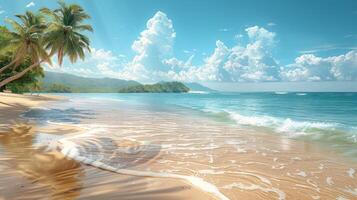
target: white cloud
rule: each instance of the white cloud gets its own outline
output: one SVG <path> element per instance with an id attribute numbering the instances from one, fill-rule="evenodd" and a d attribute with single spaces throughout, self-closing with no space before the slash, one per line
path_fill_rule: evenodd
<path id="1" fill-rule="evenodd" d="M 192 63 L 192 61 L 194 57 L 194 55 L 192 55 L 187 59 L 189 60 L 183 61 L 178 59 L 174 57 L 171 57 L 173 58 L 163 60 L 163 63 L 170 67 L 170 70 L 179 71 L 183 69 L 187 69 L 193 66 Z"/>
<path id="2" fill-rule="evenodd" d="M 276 24 L 272 22 L 270 22 L 266 25 L 269 26 L 276 26 Z"/>
<path id="3" fill-rule="evenodd" d="M 327 45 L 323 45 L 315 47 L 311 49 L 299 51 L 299 53 L 304 54 L 311 54 L 319 52 L 323 52 L 337 50 L 357 50 L 357 46 L 351 46 L 341 45 L 333 44 L 329 44 Z M 350 37 L 352 37 L 351 35 Z"/>
<path id="4" fill-rule="evenodd" d="M 305 54 L 296 58 L 294 63 L 289 65 L 285 68 L 282 69 L 281 73 L 283 80 L 288 81 L 334 81 L 338 80 L 351 81 L 357 80 L 357 51 L 350 51 L 344 55 L 325 57 L 327 58 L 318 57 L 312 54 Z"/>
<path id="5" fill-rule="evenodd" d="M 224 82 L 263 82 L 286 81 L 318 81 L 341 80 L 357 80 L 357 51 L 353 50 L 343 55 L 327 57 L 319 57 L 312 54 L 305 54 L 297 57 L 293 63 L 282 67 L 272 54 L 273 50 L 276 45 L 276 34 L 264 28 L 256 26 L 249 27 L 245 29 L 245 34 L 240 34 L 236 36 L 239 38 L 246 38 L 249 40 L 244 44 L 238 43 L 230 47 L 218 39 L 212 54 L 200 53 L 205 57 L 200 64 L 193 64 L 195 59 L 196 49 L 183 51 L 189 56 L 185 59 L 180 59 L 174 56 L 173 51 L 176 34 L 172 22 L 165 13 L 159 11 L 147 22 L 145 30 L 141 32 L 138 38 L 133 42 L 132 47 L 135 53 L 134 57 L 131 60 L 124 55 L 115 55 L 113 52 L 102 49 L 93 49 L 91 54 L 87 53 L 87 59 L 74 64 L 64 63 L 63 68 L 54 67 L 45 69 L 77 74 L 79 75 L 99 77 L 108 77 L 135 80 L 146 82 L 166 81 L 170 80 L 187 81 Z"/>
<path id="6" fill-rule="evenodd" d="M 35 4 L 33 1 L 29 3 L 26 5 L 27 8 L 35 6 Z"/>
<path id="7" fill-rule="evenodd" d="M 172 53 L 174 40 L 176 35 L 171 21 L 163 12 L 158 12 L 148 21 L 146 30 L 141 33 L 139 38 L 133 43 L 132 47 L 136 54 L 132 60 L 124 62 L 120 57 L 114 55 L 109 51 L 92 49 L 92 53 L 87 61 L 78 65 L 83 66 L 87 64 L 96 67 L 93 71 L 98 70 L 100 75 L 119 78 L 137 80 L 145 82 L 153 82 L 163 80 L 196 81 L 226 81 L 231 82 L 242 81 L 274 81 L 279 79 L 279 75 L 277 71 L 279 68 L 276 61 L 269 53 L 270 48 L 274 46 L 275 42 L 274 40 L 275 34 L 256 26 L 247 28 L 246 33 L 250 42 L 244 46 L 237 45 L 230 48 L 225 45 L 222 41 L 218 40 L 215 48 L 212 54 L 206 57 L 201 65 L 193 65 L 192 62 L 195 56 L 193 53 L 187 60 L 182 60 L 174 57 Z M 194 48 L 191 52 L 196 52 Z"/>
<path id="8" fill-rule="evenodd" d="M 255 43 L 261 43 L 268 46 L 273 45 L 275 41 L 275 38 L 276 34 L 265 29 L 257 26 L 253 26 L 245 29 L 246 33 L 247 32 L 249 39 Z"/>
<path id="9" fill-rule="evenodd" d="M 119 59 L 116 56 L 115 57 L 111 51 L 107 51 L 103 49 L 98 49 L 98 50 L 94 48 L 91 49 L 91 54 L 93 58 L 94 59 L 104 61 L 113 61 Z"/>
<path id="10" fill-rule="evenodd" d="M 0 10 L 0 14 L 2 14 L 6 12 L 4 10 Z"/>
<path id="11" fill-rule="evenodd" d="M 257 26 L 246 28 L 246 32 L 250 41 L 246 46 L 237 45 L 230 48 L 226 46 L 223 42 L 218 40 L 216 43 L 216 47 L 212 55 L 206 58 L 203 65 L 198 67 L 192 68 L 188 71 L 179 73 L 179 75 L 184 76 L 181 80 L 187 78 L 191 81 L 199 80 L 200 81 L 215 81 L 236 82 L 251 81 L 255 82 L 258 81 L 274 81 L 279 80 L 279 67 L 276 61 L 269 53 L 270 48 L 274 46 L 275 42 L 275 34 Z"/>
<path id="12" fill-rule="evenodd" d="M 146 25 L 146 29 L 141 33 L 139 38 L 133 43 L 132 48 L 136 53 L 131 63 L 127 65 L 125 70 L 126 74 L 130 75 L 132 79 L 140 79 L 150 81 L 159 77 L 152 77 L 156 73 L 148 74 L 148 70 L 153 71 L 167 71 L 170 69 L 162 61 L 169 58 L 173 56 L 172 55 L 173 45 L 176 34 L 173 27 L 172 21 L 167 17 L 165 13 L 159 11 L 150 19 L 148 21 Z"/>

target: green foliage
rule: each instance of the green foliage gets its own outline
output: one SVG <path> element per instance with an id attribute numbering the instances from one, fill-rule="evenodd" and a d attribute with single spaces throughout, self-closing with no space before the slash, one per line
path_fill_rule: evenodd
<path id="1" fill-rule="evenodd" d="M 0 26 L 0 55 L 4 55 L 14 51 L 14 48 L 10 46 L 11 40 L 12 39 L 11 34 L 7 28 L 3 26 Z"/>
<path id="2" fill-rule="evenodd" d="M 131 86 L 121 89 L 119 89 L 118 93 L 184 93 L 189 91 L 190 89 L 183 84 L 184 83 L 176 82 L 162 82 L 158 83 L 150 85 L 143 85 Z"/>
<path id="3" fill-rule="evenodd" d="M 17 80 L 6 85 L 6 88 L 10 90 L 14 93 L 19 93 L 30 92 L 38 90 L 40 86 L 39 85 L 38 79 L 44 76 L 44 72 L 42 68 L 40 67 L 36 67 Z M 11 62 L 12 58 L 13 57 L 8 54 L 6 55 L 0 55 L 0 66 L 4 66 Z M 23 61 L 23 62 L 18 65 L 17 70 L 21 70 L 25 69 L 29 66 L 31 65 L 31 59 L 27 57 Z M 4 79 L 8 77 L 12 76 L 18 72 L 14 71 L 10 68 L 1 73 L 0 75 L 0 79 Z M 0 92 L 1 91 L 5 88 L 0 88 Z"/>
<path id="4" fill-rule="evenodd" d="M 52 84 L 48 86 L 41 90 L 42 92 L 55 93 L 72 93 L 72 89 L 69 87 L 65 85 L 61 84 Z"/>
<path id="5" fill-rule="evenodd" d="M 15 92 L 22 92 L 33 88 L 38 89 L 39 85 L 36 78 L 43 73 L 42 68 L 38 66 L 44 62 L 51 64 L 51 57 L 57 53 L 59 63 L 61 66 L 64 56 L 68 56 L 69 60 L 73 63 L 79 58 L 83 60 L 85 56 L 84 50 L 90 51 L 89 42 L 89 38 L 81 33 L 84 31 L 93 31 L 92 27 L 87 24 L 83 24 L 85 20 L 91 17 L 86 13 L 82 7 L 76 4 L 65 4 L 64 1 L 59 1 L 59 8 L 52 10 L 43 7 L 39 12 L 35 13 L 28 11 L 23 15 L 15 15 L 18 20 L 8 19 L 5 20 L 12 26 L 12 32 L 8 31 L 5 27 L 0 27 L 0 54 L 12 57 L 9 63 L 7 57 L 0 66 L 0 90 L 6 86 Z"/>
<path id="6" fill-rule="evenodd" d="M 12 27 L 13 31 L 10 32 L 11 36 L 10 46 L 15 49 L 14 54 L 14 60 L 17 60 L 15 67 L 22 62 L 25 57 L 29 56 L 33 63 L 37 62 L 42 59 L 50 63 L 49 56 L 43 46 L 43 42 L 42 35 L 47 27 L 46 23 L 45 23 L 43 15 L 39 13 L 35 13 L 28 11 L 23 15 L 15 15 L 18 19 L 18 21 L 11 19 L 5 19 Z"/>
<path id="7" fill-rule="evenodd" d="M 41 8 L 41 13 L 43 13 L 51 18 L 48 29 L 46 31 L 44 39 L 45 44 L 46 48 L 53 52 L 57 52 L 58 59 L 59 65 L 62 65 L 64 55 L 67 55 L 72 63 L 75 62 L 79 58 L 83 60 L 85 56 L 84 51 L 86 48 L 90 52 L 89 42 L 89 38 L 81 33 L 83 31 L 93 31 L 92 27 L 87 24 L 82 24 L 85 20 L 91 17 L 86 13 L 82 7 L 76 4 L 65 4 L 64 1 L 59 1 L 60 8 L 53 10 L 46 8 Z"/>

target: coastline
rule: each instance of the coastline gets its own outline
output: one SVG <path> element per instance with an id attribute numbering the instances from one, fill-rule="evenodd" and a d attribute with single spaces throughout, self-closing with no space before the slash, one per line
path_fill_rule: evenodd
<path id="1" fill-rule="evenodd" d="M 119 174 L 81 163 L 64 156 L 62 153 L 37 146 L 33 143 L 39 131 L 55 135 L 76 134 L 84 130 L 75 126 L 52 125 L 41 127 L 37 126 L 35 122 L 22 118 L 21 114 L 34 107 L 40 107 L 49 103 L 64 99 L 65 97 L 49 95 L 20 95 L 16 94 L 0 93 L 0 178 L 0 199 L 18 199 L 25 196 L 30 199 L 134 199 L 215 199 L 214 197 L 192 186 L 185 181 L 166 178 L 162 178 L 144 177 L 132 175 Z"/>
<path id="2" fill-rule="evenodd" d="M 0 100 L 5 106 L 0 107 L 1 116 L 2 127 L 10 128 L 8 132 L 0 132 L 0 161 L 0 186 L 0 198 L 9 199 L 16 199 L 19 193 L 33 198 L 46 199 L 112 199 L 116 198 L 129 199 L 218 199 L 208 192 L 197 186 L 175 176 L 181 175 L 187 178 L 198 177 L 215 186 L 230 199 L 304 199 L 308 198 L 321 199 L 342 197 L 352 199 L 356 196 L 356 173 L 350 169 L 357 169 L 356 163 L 349 163 L 332 152 L 326 152 L 313 143 L 293 140 L 281 136 L 243 129 L 200 118 L 193 118 L 182 110 L 183 118 L 180 114 L 145 110 L 145 106 L 141 107 L 130 106 L 121 101 L 109 101 L 79 97 L 80 104 L 74 101 L 64 104 L 56 103 L 53 108 L 64 109 L 75 107 L 74 112 L 81 112 L 95 103 L 96 117 L 81 120 L 79 124 L 61 123 L 52 123 L 40 126 L 21 118 L 19 114 L 33 107 L 41 107 L 64 97 L 4 94 Z M 75 134 L 82 136 L 69 141 L 84 145 L 82 150 L 88 149 L 85 143 L 89 139 L 94 141 L 99 148 L 99 152 L 87 152 L 91 157 L 86 160 L 78 154 L 71 159 L 56 151 L 40 148 L 34 144 L 38 135 L 46 136 L 46 134 L 61 136 L 68 134 Z M 96 156 L 102 156 L 115 151 L 115 148 L 121 148 L 128 153 L 116 155 L 113 160 L 129 165 L 128 170 L 113 167 L 111 160 L 96 160 Z M 140 145 L 140 141 L 160 146 L 157 152 L 153 152 L 149 145 Z M 115 147 L 107 146 L 107 140 L 117 143 Z M 137 158 L 144 158 L 145 162 L 136 165 Z M 7 186 L 7 182 L 17 183 L 13 186 Z M 67 146 L 71 151 L 76 148 Z M 66 140 L 60 140 L 63 146 Z M 171 177 L 163 178 L 169 173 Z M 145 175 L 134 175 L 139 172 Z M 42 114 L 48 113 L 45 109 Z M 114 138 L 113 133 L 119 136 Z M 146 176 L 151 173 L 153 177 Z"/>
<path id="3" fill-rule="evenodd" d="M 45 94 L 37 95 L 23 95 L 8 93 L 0 93 L 0 118 L 1 122 L 0 126 L 0 130 L 2 129 L 3 130 L 11 126 L 15 123 L 20 123 L 25 121 L 21 119 L 20 115 L 27 110 L 33 107 L 39 106 L 44 104 L 62 99 L 64 97 L 49 95 L 43 95 Z"/>

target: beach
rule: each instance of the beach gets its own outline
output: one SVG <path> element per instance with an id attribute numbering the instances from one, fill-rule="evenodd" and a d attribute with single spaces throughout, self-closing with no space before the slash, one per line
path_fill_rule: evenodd
<path id="1" fill-rule="evenodd" d="M 0 200 L 242 200 L 357 200 L 357 27 L 354 19 L 357 13 L 357 1 L 286 1 L 273 2 L 228 0 L 196 1 L 145 1 L 125 0 L 87 1 L 83 0 L 33 1 L 0 0 L 0 81 Z"/>
<path id="2" fill-rule="evenodd" d="M 44 131 L 49 134 L 58 135 L 72 134 L 80 131 L 80 128 L 72 126 L 51 126 L 38 128 L 35 123 L 20 117 L 21 114 L 32 107 L 44 105 L 64 98 L 55 96 L 43 95 L 38 96 L 27 95 L 5 94 L 0 94 L 0 114 L 1 128 L 0 139 L 1 145 L 0 150 L 1 154 L 0 158 L 1 162 L 0 167 L 0 199 L 115 199 L 177 199 L 178 196 L 183 199 L 215 199 L 182 181 L 153 178 L 145 178 L 118 174 L 82 164 L 66 157 L 57 151 L 47 150 L 34 146 L 33 140 L 37 132 Z"/>
<path id="3" fill-rule="evenodd" d="M 84 97 L 79 95 L 57 97 L 45 95 L 36 96 L 26 95 L 0 94 L 0 120 L 1 124 L 0 143 L 0 199 L 224 199 L 357 199 L 357 163 L 337 150 L 328 148 L 314 141 L 298 140 L 277 134 L 271 134 L 263 129 L 242 127 L 235 124 L 227 124 L 186 108 L 156 107 L 156 104 L 133 104 L 126 99 Z"/>

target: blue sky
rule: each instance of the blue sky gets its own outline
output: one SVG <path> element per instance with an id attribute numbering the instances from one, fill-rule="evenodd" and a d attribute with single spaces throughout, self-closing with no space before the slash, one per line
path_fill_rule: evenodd
<path id="1" fill-rule="evenodd" d="M 213 0 L 119 0 L 79 0 L 65 2 L 75 2 L 83 6 L 92 17 L 90 21 L 94 28 L 94 33 L 88 33 L 91 39 L 92 54 L 88 54 L 86 61 L 77 63 L 73 65 L 67 62 L 61 67 L 57 66 L 47 67 L 47 70 L 65 72 L 86 76 L 105 76 L 149 82 L 164 80 L 195 81 L 212 85 L 221 85 L 243 83 L 300 82 L 336 82 L 357 81 L 357 1 L 343 0 L 286 1 L 282 0 L 263 1 Z M 56 1 L 42 0 L 0 0 L 0 20 L 28 10 L 36 10 L 42 7 L 56 7 Z M 1 25 L 6 24 L 1 20 Z"/>

